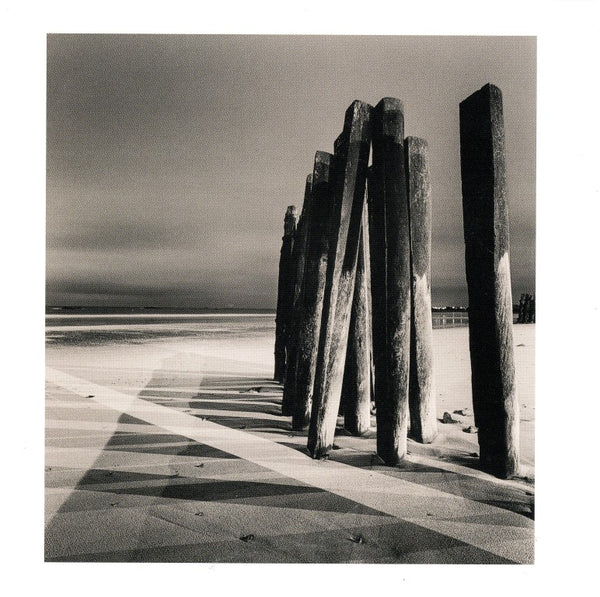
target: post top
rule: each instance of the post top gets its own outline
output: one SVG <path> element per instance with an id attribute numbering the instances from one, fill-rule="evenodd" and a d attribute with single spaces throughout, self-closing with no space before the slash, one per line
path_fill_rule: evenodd
<path id="1" fill-rule="evenodd" d="M 334 153 L 338 153 L 340 149 L 347 141 L 347 135 L 343 131 L 335 140 L 333 145 L 334 149 Z"/>
<path id="2" fill-rule="evenodd" d="M 398 110 L 404 114 L 404 106 L 402 100 L 392 97 L 385 97 L 380 100 L 376 106 L 376 109 L 386 111 L 394 110 Z"/>
<path id="3" fill-rule="evenodd" d="M 402 101 L 396 98 L 386 97 L 381 99 L 374 109 L 373 128 L 373 137 L 381 137 L 390 138 L 395 142 L 399 144 L 403 144 L 404 138 L 404 109 Z"/>
<path id="4" fill-rule="evenodd" d="M 371 131 L 371 114 L 373 109 L 371 105 L 365 102 L 355 99 L 345 112 L 344 125 L 342 136 L 345 135 L 348 142 L 366 142 L 370 141 Z"/>
<path id="5" fill-rule="evenodd" d="M 489 98 L 489 101 L 497 101 L 502 102 L 502 93 L 499 87 L 491 83 L 487 83 L 478 90 L 473 93 L 460 103 L 461 107 L 465 106 L 479 99 L 484 98 Z"/>
<path id="6" fill-rule="evenodd" d="M 317 151 L 315 155 L 313 175 L 313 186 L 316 186 L 320 184 L 329 182 L 330 170 L 333 156 L 330 153 L 322 151 Z"/>
<path id="7" fill-rule="evenodd" d="M 284 236 L 289 236 L 294 234 L 296 228 L 297 218 L 297 209 L 295 205 L 291 205 L 287 207 L 284 219 Z"/>

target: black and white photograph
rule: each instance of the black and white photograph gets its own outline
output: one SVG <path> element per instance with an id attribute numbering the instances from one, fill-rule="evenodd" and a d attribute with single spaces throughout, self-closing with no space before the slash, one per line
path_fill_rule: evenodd
<path id="1" fill-rule="evenodd" d="M 47 561 L 150 562 L 529 564 L 534 561 L 534 455 L 536 37 L 160 35 L 49 34 L 48 39 L 47 117 L 46 458 L 45 557 Z"/>
<path id="2" fill-rule="evenodd" d="M 128 5 L 78 13 L 69 2 L 26 16 L 22 10 L 7 6 L 15 31 L 5 38 L 7 139 L 5 161 L 15 181 L 6 197 L 6 276 L 20 292 L 6 291 L 9 459 L 5 477 L 24 489 L 9 496 L 10 544 L 26 584 L 44 580 L 52 594 L 206 591 L 291 592 L 322 590 L 417 590 L 451 595 L 489 586 L 491 594 L 530 594 L 543 581 L 583 587 L 583 573 L 570 585 L 567 562 L 589 572 L 590 550 L 574 533 L 591 528 L 594 507 L 585 467 L 595 432 L 593 397 L 599 295 L 591 264 L 599 190 L 593 181 L 594 153 L 582 140 L 596 138 L 592 94 L 584 87 L 581 71 L 594 55 L 593 2 L 551 3 L 546 24 L 538 20 L 540 2 L 490 6 L 478 13 L 470 2 L 426 8 L 349 3 L 295 5 L 277 15 L 274 6 L 191 8 Z M 558 44 L 561 27 L 571 32 Z"/>

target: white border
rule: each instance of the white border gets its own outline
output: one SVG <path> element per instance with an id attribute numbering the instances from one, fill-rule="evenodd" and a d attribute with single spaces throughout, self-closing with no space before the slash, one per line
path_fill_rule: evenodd
<path id="1" fill-rule="evenodd" d="M 112 595 L 132 592 L 153 595 L 234 590 L 249 594 L 310 594 L 312 587 L 355 594 L 381 591 L 456 594 L 484 590 L 488 595 L 527 594 L 547 588 L 577 594 L 592 585 L 596 549 L 587 547 L 584 536 L 594 537 L 596 494 L 587 479 L 596 479 L 596 467 L 582 468 L 596 431 L 598 391 L 591 374 L 596 371 L 599 303 L 597 276 L 599 187 L 598 176 L 597 71 L 599 9 L 596 1 L 442 2 L 329 2 L 323 3 L 229 2 L 216 9 L 214 2 L 127 2 L 120 0 L 85 5 L 81 2 L 2 3 L 2 111 L 9 129 L 3 141 L 2 162 L 10 182 L 3 198 L 3 250 L 5 335 L 5 375 L 11 374 L 4 392 L 3 511 L 9 534 L 4 537 L 6 584 L 22 593 Z M 396 566 L 318 566 L 305 569 L 294 566 L 132 565 L 52 565 L 43 563 L 41 473 L 39 454 L 43 452 L 43 402 L 38 395 L 43 385 L 44 202 L 45 192 L 45 34 L 50 32 L 197 33 L 277 33 L 479 35 L 538 35 L 538 147 L 537 348 L 536 565 L 532 567 Z"/>

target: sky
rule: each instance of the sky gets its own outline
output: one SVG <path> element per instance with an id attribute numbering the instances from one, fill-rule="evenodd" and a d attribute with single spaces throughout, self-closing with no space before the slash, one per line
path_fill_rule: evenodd
<path id="1" fill-rule="evenodd" d="M 47 37 L 47 106 L 46 303 L 50 305 L 147 306 L 214 308 L 274 309 L 276 303 L 278 265 L 285 207 L 294 204 L 301 209 L 306 176 L 311 172 L 315 150 L 333 151 L 333 142 L 341 131 L 345 110 L 355 98 L 374 105 L 384 96 L 401 98 L 405 109 L 405 133 L 428 141 L 433 205 L 432 256 L 432 303 L 437 306 L 467 304 L 460 179 L 459 102 L 489 82 L 501 88 L 504 102 L 513 302 L 524 292 L 535 292 L 536 68 L 536 37 L 495 37 L 223 35 L 51 35 Z"/>

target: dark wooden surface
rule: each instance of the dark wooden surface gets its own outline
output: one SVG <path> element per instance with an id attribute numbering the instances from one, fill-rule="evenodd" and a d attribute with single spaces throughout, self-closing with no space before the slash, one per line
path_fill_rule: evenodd
<path id="1" fill-rule="evenodd" d="M 411 285 L 411 340 L 409 386 L 410 437 L 421 443 L 431 443 L 438 433 L 436 414 L 436 399 L 433 363 L 431 294 L 431 247 L 432 201 L 428 159 L 428 146 L 425 140 L 409 136 L 405 141 L 405 153 L 407 177 L 407 187 L 410 223 Z"/>
<path id="2" fill-rule="evenodd" d="M 512 300 L 509 257 L 509 229 L 505 174 L 505 153 L 502 96 L 497 86 L 487 84 L 460 104 L 461 165 L 466 266 L 469 301 L 469 338 L 471 362 L 473 403 L 476 424 L 479 430 L 480 459 L 482 468 L 500 477 L 508 477 L 518 474 L 519 428 L 519 415 L 515 381 L 512 326 Z"/>
<path id="3" fill-rule="evenodd" d="M 387 465 L 395 465 L 406 455 L 408 417 L 409 413 L 408 400 L 410 348 L 410 258 L 409 223 L 404 152 L 404 122 L 402 101 L 393 98 L 383 98 L 373 111 L 373 163 L 370 177 L 369 195 L 373 309 L 375 316 L 373 323 L 373 337 L 375 361 L 375 392 L 378 454 Z"/>
<path id="4" fill-rule="evenodd" d="M 334 206 L 331 222 L 329 255 L 316 376 L 308 438 L 308 450 L 314 458 L 325 456 L 332 447 L 340 401 L 357 262 L 371 135 L 371 105 L 356 100 L 346 111 L 343 135 L 336 142 L 334 163 L 335 167 L 334 184 Z"/>
<path id="5" fill-rule="evenodd" d="M 284 382 L 286 363 L 286 335 L 292 310 L 293 292 L 292 257 L 293 243 L 297 220 L 297 212 L 296 207 L 292 205 L 287 208 L 284 220 L 284 232 L 280 254 L 276 319 L 275 344 L 274 355 L 275 359 L 274 374 L 274 381 Z"/>

